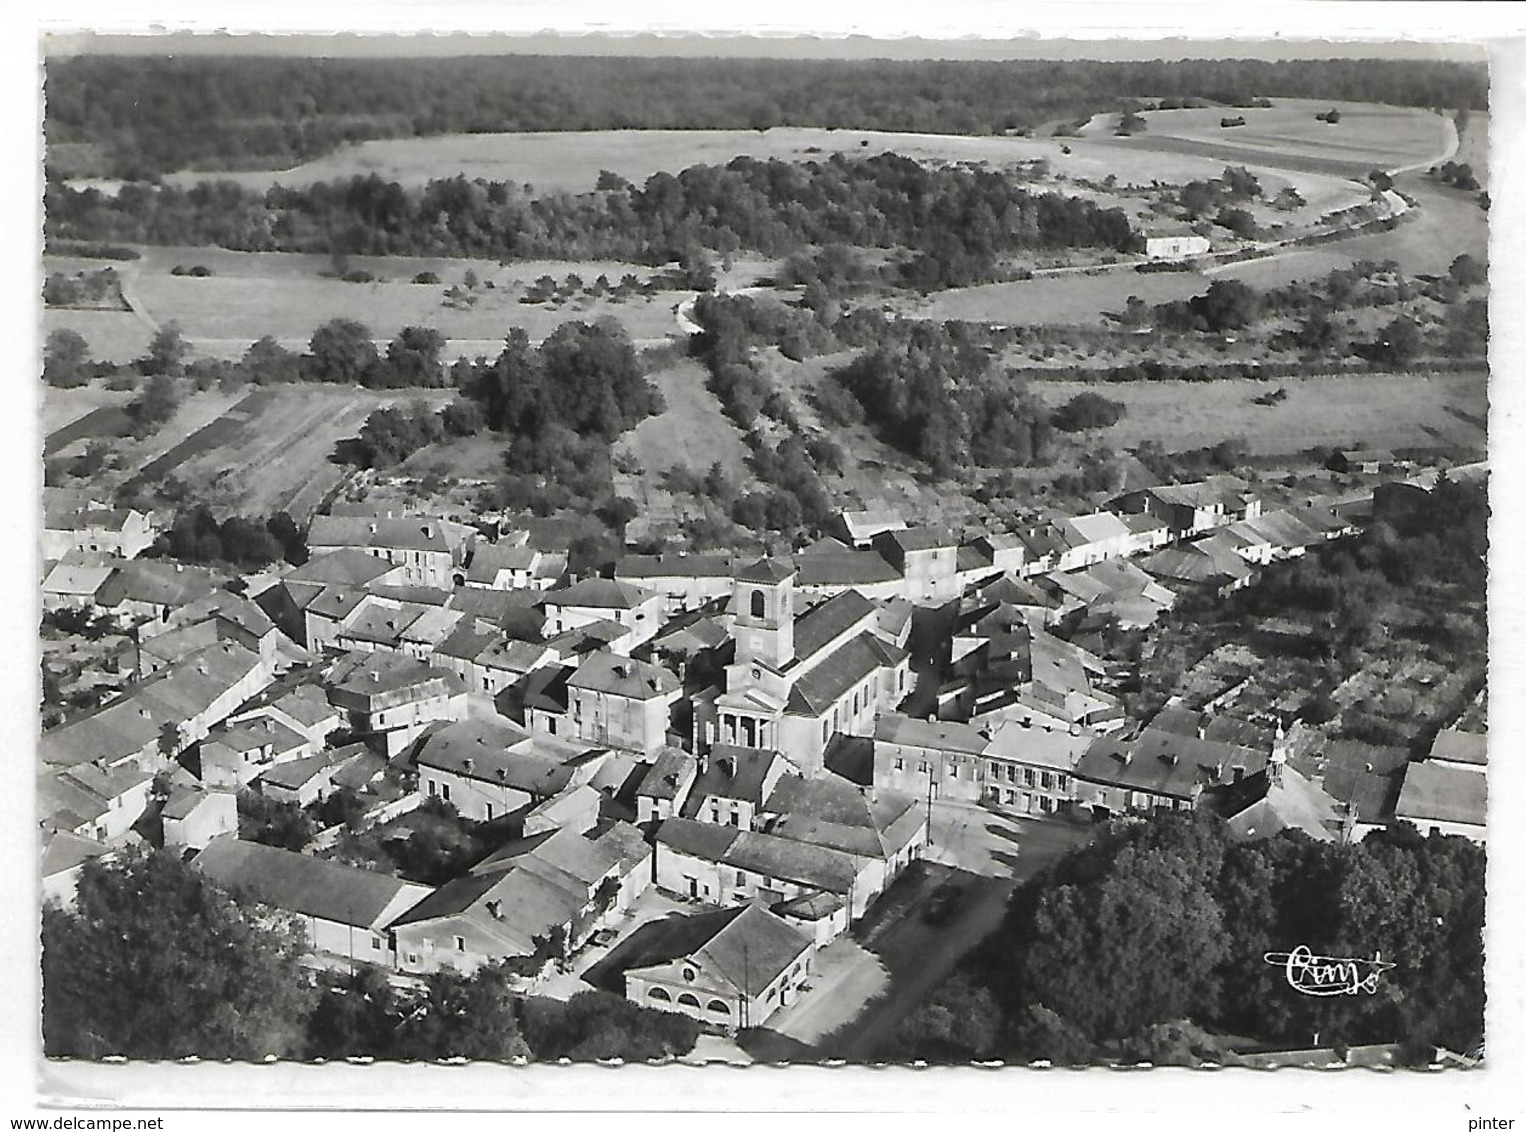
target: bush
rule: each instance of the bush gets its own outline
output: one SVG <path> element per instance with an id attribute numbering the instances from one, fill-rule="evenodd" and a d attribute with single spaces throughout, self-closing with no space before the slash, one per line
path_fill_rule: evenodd
<path id="1" fill-rule="evenodd" d="M 1110 427 L 1124 417 L 1126 409 L 1123 404 L 1089 391 L 1077 395 L 1054 412 L 1051 418 L 1053 426 L 1065 432 L 1077 432 L 1089 429 Z"/>

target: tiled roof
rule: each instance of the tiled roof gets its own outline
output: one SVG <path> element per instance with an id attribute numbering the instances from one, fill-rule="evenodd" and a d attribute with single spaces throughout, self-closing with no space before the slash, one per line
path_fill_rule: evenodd
<path id="1" fill-rule="evenodd" d="M 351 548 L 344 548 L 329 552 L 316 554 L 305 563 L 291 570 L 285 577 L 286 582 L 310 582 L 348 586 L 361 586 L 396 569 L 392 564 L 366 552 Z"/>
<path id="2" fill-rule="evenodd" d="M 1131 740 L 1106 736 L 1095 739 L 1072 771 L 1078 777 L 1102 784 L 1185 799 L 1192 797 L 1196 789 L 1231 782 L 1233 767 L 1240 766 L 1247 775 L 1264 769 L 1268 754 L 1236 746 L 1148 728 Z"/>
<path id="3" fill-rule="evenodd" d="M 874 615 L 877 607 L 870 600 L 854 590 L 847 590 L 821 603 L 797 618 L 794 628 L 795 653 L 798 658 L 808 658 L 859 622 Z"/>
<path id="4" fill-rule="evenodd" d="M 1455 729 L 1444 729 L 1438 733 L 1429 753 L 1429 758 L 1482 766 L 1487 765 L 1487 735 Z"/>
<path id="5" fill-rule="evenodd" d="M 706 768 L 697 778 L 682 811 L 682 816 L 692 817 L 698 812 L 705 798 L 714 797 L 747 801 L 758 807 L 763 801 L 763 785 L 775 763 L 783 758 L 775 752 L 720 744 L 711 747 Z"/>
<path id="6" fill-rule="evenodd" d="M 452 547 L 441 520 L 429 518 L 401 518 L 395 519 L 324 515 L 317 515 L 312 522 L 306 539 L 310 547 L 372 547 L 426 552 L 449 553 Z"/>
<path id="7" fill-rule="evenodd" d="M 223 836 L 212 841 L 195 857 L 195 867 L 224 888 L 243 893 L 264 905 L 357 927 L 374 928 L 399 896 L 415 886 L 398 878 L 254 842 Z"/>
<path id="8" fill-rule="evenodd" d="M 568 688 L 593 691 L 644 701 L 663 697 L 679 690 L 680 685 L 676 676 L 661 666 L 606 652 L 600 652 L 587 657 L 568 680 Z"/>
<path id="9" fill-rule="evenodd" d="M 845 550 L 837 552 L 825 552 L 799 557 L 798 561 L 798 581 L 801 586 L 856 585 L 872 585 L 898 581 L 902 575 L 877 552 Z"/>
<path id="10" fill-rule="evenodd" d="M 882 714 L 876 723 L 874 737 L 877 742 L 888 742 L 967 754 L 980 754 L 989 744 L 989 737 L 973 726 L 961 722 L 922 719 L 893 712 Z"/>
<path id="11" fill-rule="evenodd" d="M 698 762 L 693 756 L 674 748 L 663 748 L 642 779 L 637 791 L 639 795 L 660 799 L 675 798 L 686 781 L 692 781 L 697 774 Z"/>
<path id="12" fill-rule="evenodd" d="M 788 562 L 765 556 L 737 569 L 735 577 L 738 582 L 763 584 L 777 584 L 795 575 L 795 567 Z"/>
<path id="13" fill-rule="evenodd" d="M 369 702 L 370 710 L 440 696 L 448 696 L 465 693 L 465 686 L 455 673 L 432 668 L 422 661 L 390 652 L 349 653 L 336 661 L 329 671 L 326 681 L 332 693 L 357 697 Z"/>
<path id="14" fill-rule="evenodd" d="M 1474 770 L 1424 762 L 1408 764 L 1403 773 L 1403 782 L 1395 811 L 1396 817 L 1421 824 L 1428 822 L 1449 822 L 1483 827 L 1486 821 L 1487 799 L 1487 776 Z"/>
<path id="15" fill-rule="evenodd" d="M 734 566 L 733 557 L 721 554 L 660 554 L 656 555 L 627 555 L 616 563 L 614 574 L 617 579 L 691 578 L 731 578 Z"/>
<path id="16" fill-rule="evenodd" d="M 540 604 L 544 606 L 617 609 L 634 609 L 652 598 L 655 592 L 626 583 L 604 578 L 589 578 L 560 589 L 544 591 L 540 596 Z"/>
<path id="17" fill-rule="evenodd" d="M 882 668 L 893 667 L 907 656 L 904 650 L 883 643 L 866 631 L 851 639 L 796 680 L 790 690 L 786 711 L 818 717 L 854 686 Z"/>

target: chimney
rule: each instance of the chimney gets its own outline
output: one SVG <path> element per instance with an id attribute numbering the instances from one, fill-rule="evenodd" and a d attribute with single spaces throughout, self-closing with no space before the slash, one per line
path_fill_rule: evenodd
<path id="1" fill-rule="evenodd" d="M 501 782 L 507 780 L 507 769 L 501 766 L 496 769 L 496 776 Z"/>
<path id="2" fill-rule="evenodd" d="M 734 777 L 737 769 L 737 760 L 735 756 L 726 756 L 721 758 L 718 762 L 720 769 L 729 777 Z"/>
<path id="3" fill-rule="evenodd" d="M 462 763 L 464 772 L 470 773 L 473 768 L 473 760 L 469 757 L 463 759 Z"/>
<path id="4" fill-rule="evenodd" d="M 374 522 L 368 523 L 368 529 L 370 534 L 375 535 L 378 531 L 378 525 Z"/>
<path id="5" fill-rule="evenodd" d="M 1206 722 L 1200 720 L 1196 729 L 1196 737 L 1200 740 L 1206 740 L 1206 731 L 1207 729 Z"/>
<path id="6" fill-rule="evenodd" d="M 273 733 L 274 729 L 274 721 L 267 716 L 264 721 L 265 731 Z"/>
<path id="7" fill-rule="evenodd" d="M 486 901 L 485 908 L 493 919 L 498 920 L 502 920 L 501 902 L 497 900 Z"/>
<path id="8" fill-rule="evenodd" d="M 373 670 L 368 674 L 372 683 L 379 683 L 379 679 L 380 677 L 378 671 Z"/>
<path id="9" fill-rule="evenodd" d="M 702 775 L 707 773 L 709 764 L 709 757 L 708 753 L 703 753 L 698 758 L 698 772 Z"/>

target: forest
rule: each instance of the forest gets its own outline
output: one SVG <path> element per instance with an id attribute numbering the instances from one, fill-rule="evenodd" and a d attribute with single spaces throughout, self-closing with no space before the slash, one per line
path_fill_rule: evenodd
<path id="1" fill-rule="evenodd" d="M 1398 1042 L 1407 1063 L 1426 1064 L 1435 1046 L 1466 1053 L 1483 1040 L 1483 946 L 1485 850 L 1462 837 L 1422 837 L 1405 829 L 1375 833 L 1355 844 L 1319 842 L 1295 833 L 1249 842 L 1231 840 L 1222 822 L 1207 816 L 1167 815 L 1144 822 L 1113 824 L 1090 845 L 1059 860 L 1014 892 L 1002 924 L 897 1032 L 895 1055 L 941 1062 L 995 1059 L 1087 1065 L 1105 1059 L 1162 1064 L 1235 1063 L 1224 1035 L 1275 1048 L 1346 1045 Z M 1374 993 L 1320 998 L 1295 994 L 1263 956 L 1302 944 L 1321 955 L 1370 957 L 1377 951 L 1394 963 Z"/>
<path id="2" fill-rule="evenodd" d="M 145 179 L 179 169 L 288 168 L 350 142 L 468 132 L 625 129 L 765 129 L 781 125 L 964 134 L 1035 130 L 1154 98 L 1248 105 L 1268 96 L 1361 101 L 1454 109 L 1485 109 L 1489 79 L 1484 64 L 1420 60 L 1164 60 L 1125 62 L 1023 60 L 994 62 L 553 57 L 549 56 L 359 59 L 214 57 L 152 58 L 100 54 L 48 61 L 45 130 L 53 162 L 61 172 Z"/>
<path id="3" fill-rule="evenodd" d="M 74 241 L 214 245 L 238 250 L 498 258 L 617 259 L 656 264 L 693 259 L 702 248 L 728 254 L 742 248 L 782 256 L 816 243 L 910 249 L 914 254 L 903 267 L 904 280 L 925 290 L 992 279 L 998 258 L 1018 250 L 1070 247 L 1133 248 L 1139 241 L 1125 214 L 1084 199 L 1029 191 L 996 172 L 958 168 L 933 169 L 894 154 L 859 159 L 842 157 L 802 164 L 738 157 L 723 167 L 695 165 L 675 175 L 657 172 L 641 188 L 622 181 L 586 194 L 533 196 L 530 187 L 455 177 L 410 190 L 373 174 L 300 188 L 275 187 L 261 194 L 226 181 L 182 187 L 127 185 L 114 198 L 51 181 L 46 192 L 47 237 L 51 244 Z"/>

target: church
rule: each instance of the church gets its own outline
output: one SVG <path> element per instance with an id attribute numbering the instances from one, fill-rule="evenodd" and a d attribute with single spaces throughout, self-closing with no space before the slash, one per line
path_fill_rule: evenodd
<path id="1" fill-rule="evenodd" d="M 806 775 L 822 769 L 825 752 L 835 734 L 872 736 L 877 714 L 894 709 L 910 691 L 909 655 L 904 647 L 906 625 L 894 631 L 882 624 L 880 607 L 854 590 L 845 591 L 796 615 L 795 567 L 777 559 L 763 558 L 739 570 L 734 577 L 731 634 L 735 644 L 734 661 L 726 667 L 724 690 L 711 689 L 694 698 L 694 751 L 703 756 L 716 743 L 778 752 Z"/>

